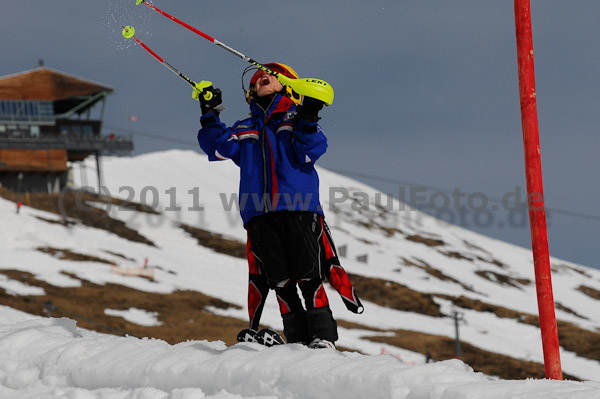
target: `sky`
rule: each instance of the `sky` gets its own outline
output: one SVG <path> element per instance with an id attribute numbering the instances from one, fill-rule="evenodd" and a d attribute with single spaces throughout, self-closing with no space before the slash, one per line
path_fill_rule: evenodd
<path id="1" fill-rule="evenodd" d="M 320 165 L 346 174 L 396 196 L 421 198 L 415 205 L 472 230 L 527 247 L 531 245 L 529 228 L 524 210 L 505 211 L 499 200 L 526 193 L 518 85 L 513 2 L 493 0 L 467 1 L 389 1 L 271 2 L 154 0 L 155 5 L 258 61 L 280 61 L 292 66 L 302 76 L 324 79 L 335 88 L 335 103 L 321 112 L 321 124 L 329 140 L 328 154 L 319 160 Z M 134 1 L 15 0 L 3 2 L 1 15 L 0 76 L 35 68 L 41 58 L 47 67 L 97 81 L 115 88 L 108 100 L 104 120 L 105 133 L 133 134 L 137 154 L 174 148 L 195 149 L 199 110 L 187 83 L 170 72 L 135 43 L 122 37 L 121 25 L 133 25 L 139 38 L 178 70 L 195 81 L 209 80 L 222 90 L 226 108 L 221 119 L 229 125 L 248 114 L 239 79 L 247 63 Z M 592 0 L 577 1 L 533 0 L 532 11 L 540 137 L 551 255 L 598 268 L 596 231 L 600 225 L 598 168 L 600 84 L 600 51 L 598 47 L 600 2 Z M 140 119 L 129 123 L 130 114 Z"/>

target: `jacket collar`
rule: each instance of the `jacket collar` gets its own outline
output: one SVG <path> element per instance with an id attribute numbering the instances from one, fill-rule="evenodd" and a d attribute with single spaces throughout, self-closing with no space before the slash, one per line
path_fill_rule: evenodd
<path id="1" fill-rule="evenodd" d="M 266 115 L 269 120 L 277 114 L 282 114 L 288 112 L 294 105 L 293 101 L 289 98 L 280 94 L 275 94 L 266 112 L 263 108 L 254 102 L 254 101 L 250 103 L 250 110 L 253 117 L 257 117 L 264 120 Z"/>

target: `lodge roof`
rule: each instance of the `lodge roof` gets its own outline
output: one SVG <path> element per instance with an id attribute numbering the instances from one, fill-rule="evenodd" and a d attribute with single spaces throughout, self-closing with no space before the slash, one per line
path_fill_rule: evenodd
<path id="1" fill-rule="evenodd" d="M 38 68 L 14 74 L 0 77 L 0 100 L 45 100 L 54 101 L 67 99 L 78 96 L 88 96 L 103 92 L 111 93 L 115 90 L 111 87 L 90 80 L 65 73 L 45 67 Z"/>

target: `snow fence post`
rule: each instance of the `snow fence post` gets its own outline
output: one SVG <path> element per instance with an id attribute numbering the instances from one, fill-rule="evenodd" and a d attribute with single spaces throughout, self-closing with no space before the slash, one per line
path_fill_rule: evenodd
<path id="1" fill-rule="evenodd" d="M 537 295 L 543 349 L 545 373 L 546 378 L 562 380 L 562 374 L 559 349 L 559 344 L 552 288 L 548 243 L 541 163 L 536 96 L 530 0 L 514 0 L 519 84 L 524 149 L 530 223 Z"/>

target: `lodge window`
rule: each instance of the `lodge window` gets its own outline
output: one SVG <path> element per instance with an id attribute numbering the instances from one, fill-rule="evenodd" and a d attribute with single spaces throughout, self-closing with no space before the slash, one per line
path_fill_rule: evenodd
<path id="1" fill-rule="evenodd" d="M 31 137 L 38 138 L 40 137 L 40 127 L 36 125 L 32 125 L 31 127 L 30 125 L 30 133 Z"/>

